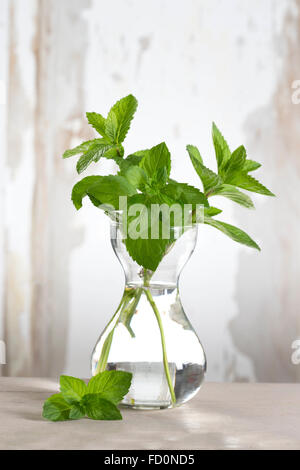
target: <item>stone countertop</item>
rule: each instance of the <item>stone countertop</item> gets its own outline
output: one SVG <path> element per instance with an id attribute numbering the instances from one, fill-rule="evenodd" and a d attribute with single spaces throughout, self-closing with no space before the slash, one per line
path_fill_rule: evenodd
<path id="1" fill-rule="evenodd" d="M 26 378 L 12 378 L 0 377 L 0 449 L 87 449 L 122 450 L 143 449 L 147 450 L 214 449 L 300 449 L 300 384 L 207 383 L 204 385 L 196 397 L 188 403 L 176 409 L 157 411 L 141 411 L 122 409 L 123 421 L 95 421 L 87 419 L 76 421 L 52 423 L 44 420 L 41 415 L 43 402 L 48 396 L 58 390 L 57 382 L 50 379 Z"/>

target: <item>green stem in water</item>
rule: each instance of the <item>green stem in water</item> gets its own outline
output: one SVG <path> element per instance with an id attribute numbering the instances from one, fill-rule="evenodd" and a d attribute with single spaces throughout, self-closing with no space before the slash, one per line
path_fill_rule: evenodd
<path id="1" fill-rule="evenodd" d="M 166 346 L 163 326 L 160 314 L 151 293 L 149 289 L 149 281 L 152 275 L 145 270 L 144 277 L 144 289 L 140 288 L 136 290 L 132 304 L 128 308 L 128 303 L 126 302 L 126 298 L 123 297 L 116 313 L 109 323 L 110 325 L 116 318 L 115 324 L 105 340 L 102 348 L 101 353 L 96 369 L 95 374 L 102 372 L 106 369 L 109 354 L 112 342 L 114 331 L 122 314 L 122 309 L 125 305 L 126 318 L 125 323 L 130 333 L 129 327 L 131 318 L 135 311 L 143 291 L 144 291 L 157 320 L 160 332 L 163 356 L 163 361 L 165 373 L 171 397 L 172 403 L 176 404 L 176 398 L 171 378 L 167 356 Z M 129 325 L 127 324 L 126 319 L 129 319 Z M 120 308 L 121 312 L 119 314 Z"/>
<path id="2" fill-rule="evenodd" d="M 128 330 L 131 336 L 131 337 L 135 337 L 135 335 L 130 325 L 133 316 L 135 312 L 142 293 L 144 291 L 140 288 L 138 288 L 134 294 L 134 299 L 132 303 L 128 305 L 127 304 L 125 309 L 123 308 L 121 313 L 120 316 L 120 321 L 122 321 Z"/>
<path id="3" fill-rule="evenodd" d="M 112 330 L 111 330 L 109 334 L 105 340 L 102 348 L 100 357 L 96 368 L 95 375 L 96 375 L 104 371 L 105 371 L 107 364 L 108 357 L 110 350 L 113 337 L 114 331 L 116 324 Z"/>
<path id="4" fill-rule="evenodd" d="M 116 327 L 123 312 L 124 305 L 125 303 L 125 310 L 127 310 L 126 314 L 129 321 L 129 324 L 125 324 L 130 334 L 134 337 L 134 335 L 130 327 L 130 319 L 133 315 L 142 293 L 142 289 L 140 287 L 135 293 L 135 298 L 131 305 L 127 307 L 128 303 L 126 300 L 126 296 L 123 297 L 115 314 L 109 323 L 108 326 L 112 323 L 114 319 L 116 320 L 114 325 L 112 329 L 106 338 L 102 347 L 101 352 L 97 366 L 95 371 L 95 375 L 106 370 L 107 363 L 109 354 L 111 347 L 114 331 Z"/>
<path id="5" fill-rule="evenodd" d="M 117 320 L 113 328 L 105 340 L 103 345 L 97 366 L 95 371 L 95 375 L 99 374 L 99 373 L 104 371 L 106 368 L 108 356 L 110 349 L 113 335 L 115 327 L 117 323 Z M 108 324 L 107 329 L 112 322 L 113 322 L 117 315 L 120 309 L 123 305 L 126 299 L 124 296 L 123 296 L 116 312 Z"/>
<path id="6" fill-rule="evenodd" d="M 151 306 L 156 317 L 160 331 L 162 347 L 163 355 L 163 361 L 165 373 L 170 393 L 172 402 L 174 405 L 176 402 L 176 398 L 171 378 L 168 361 L 167 356 L 165 339 L 162 321 L 157 307 L 152 296 L 151 292 L 146 288 L 144 291 Z"/>

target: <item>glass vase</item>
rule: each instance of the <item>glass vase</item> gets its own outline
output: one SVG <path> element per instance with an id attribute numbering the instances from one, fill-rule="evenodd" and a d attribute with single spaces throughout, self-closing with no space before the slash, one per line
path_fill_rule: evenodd
<path id="1" fill-rule="evenodd" d="M 206 360 L 203 348 L 191 324 L 186 316 L 181 303 L 178 287 L 178 281 L 181 271 L 193 252 L 197 237 L 197 225 L 186 227 L 172 227 L 172 242 L 155 272 L 146 270 L 133 261 L 126 249 L 120 224 L 117 220 L 111 220 L 111 244 L 124 270 L 126 283 L 124 293 L 118 308 L 99 338 L 92 353 L 91 367 L 93 375 L 106 370 L 121 370 L 133 373 L 131 388 L 120 404 L 137 409 L 160 409 L 178 406 L 192 398 L 200 388 L 206 371 Z"/>

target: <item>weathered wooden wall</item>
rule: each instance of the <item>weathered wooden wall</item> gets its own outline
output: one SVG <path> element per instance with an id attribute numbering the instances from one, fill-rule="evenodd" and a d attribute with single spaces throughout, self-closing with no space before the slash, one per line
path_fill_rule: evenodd
<path id="1" fill-rule="evenodd" d="M 251 112 L 244 125 L 248 150 L 268 168 L 268 180 L 277 196 L 277 200 L 268 204 L 261 203 L 257 215 L 246 221 L 245 214 L 238 215 L 238 220 L 248 225 L 250 230 L 259 238 L 264 241 L 261 256 L 256 260 L 241 255 L 237 277 L 236 296 L 238 304 L 238 314 L 232 321 L 230 328 L 237 348 L 252 359 L 256 380 L 274 382 L 283 381 L 292 382 L 300 380 L 300 368 L 291 363 L 291 346 L 294 340 L 300 336 L 300 314 L 299 269 L 300 251 L 299 247 L 300 233 L 299 217 L 300 213 L 300 107 L 292 98 L 294 81 L 300 78 L 300 0 L 289 3 L 278 31 L 273 31 L 272 42 L 277 45 L 277 59 L 280 64 L 273 93 L 266 105 Z"/>
<path id="2" fill-rule="evenodd" d="M 71 187 L 73 181 L 60 157 L 66 147 L 71 146 L 76 137 L 87 136 L 82 119 L 84 112 L 84 95 L 83 86 L 87 29 L 82 13 L 89 5 L 89 0 L 77 0 L 70 2 L 42 0 L 26 2 L 9 1 L 8 19 L 9 53 L 7 115 L 7 143 L 6 162 L 8 173 L 5 183 L 7 190 L 7 202 L 9 209 L 4 247 L 5 258 L 4 324 L 7 349 L 7 365 L 4 372 L 10 375 L 57 375 L 64 365 L 67 342 L 69 315 L 69 273 L 70 253 L 80 240 L 80 232 L 72 226 L 74 214 L 65 188 Z M 27 81 L 29 90 L 24 87 Z"/>
<path id="3" fill-rule="evenodd" d="M 213 166 L 210 124 L 215 119 L 232 146 L 245 143 L 250 157 L 265 163 L 259 174 L 278 196 L 276 200 L 256 197 L 257 213 L 233 208 L 230 203 L 223 203 L 227 221 L 243 226 L 263 245 L 261 254 L 239 247 L 209 228 L 200 230 L 198 246 L 181 279 L 181 289 L 184 306 L 207 351 L 209 366 L 208 378 L 215 380 L 299 381 L 300 367 L 291 364 L 291 342 L 300 337 L 299 306 L 299 197 L 300 191 L 299 154 L 300 106 L 292 103 L 292 82 L 300 78 L 300 0 L 188 0 L 158 0 L 154 2 L 119 0 L 108 2 L 96 0 L 1 0 L 0 43 L 0 78 L 6 91 L 6 103 L 0 103 L 1 153 L 0 251 L 2 259 L 0 274 L 1 319 L 0 338 L 6 340 L 7 366 L 0 366 L 0 373 L 7 375 L 30 375 L 55 376 L 63 371 L 79 375 L 89 374 L 89 354 L 98 335 L 119 301 L 123 281 L 122 272 L 110 249 L 106 221 L 89 206 L 76 213 L 69 200 L 70 189 L 76 180 L 74 161 L 61 161 L 61 151 L 94 134 L 87 127 L 83 114 L 88 110 L 106 112 L 113 101 L 132 91 L 139 99 L 139 110 L 127 141 L 128 151 L 153 145 L 166 139 L 174 159 L 174 177 L 198 184 L 184 151 L 187 143 L 199 145 L 206 160 Z M 113 170 L 109 163 L 100 163 L 102 171 Z"/>

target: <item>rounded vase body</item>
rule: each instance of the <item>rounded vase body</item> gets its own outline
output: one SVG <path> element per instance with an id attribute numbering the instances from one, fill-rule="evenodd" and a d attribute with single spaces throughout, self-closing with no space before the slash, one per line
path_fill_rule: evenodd
<path id="1" fill-rule="evenodd" d="M 132 408 L 153 409 L 168 408 L 182 404 L 192 398 L 201 387 L 206 369 L 206 360 L 203 348 L 182 307 L 178 289 L 178 281 L 181 270 L 193 252 L 197 237 L 197 225 L 186 229 L 173 227 L 173 241 L 155 272 L 146 270 L 133 261 L 126 249 L 121 229 L 118 222 L 111 221 L 111 240 L 113 248 L 124 269 L 126 281 L 124 293 L 119 307 L 97 342 L 92 354 L 92 375 L 105 370 L 122 370 L 132 373 L 132 382 L 129 392 L 124 398 L 121 404 Z"/>

